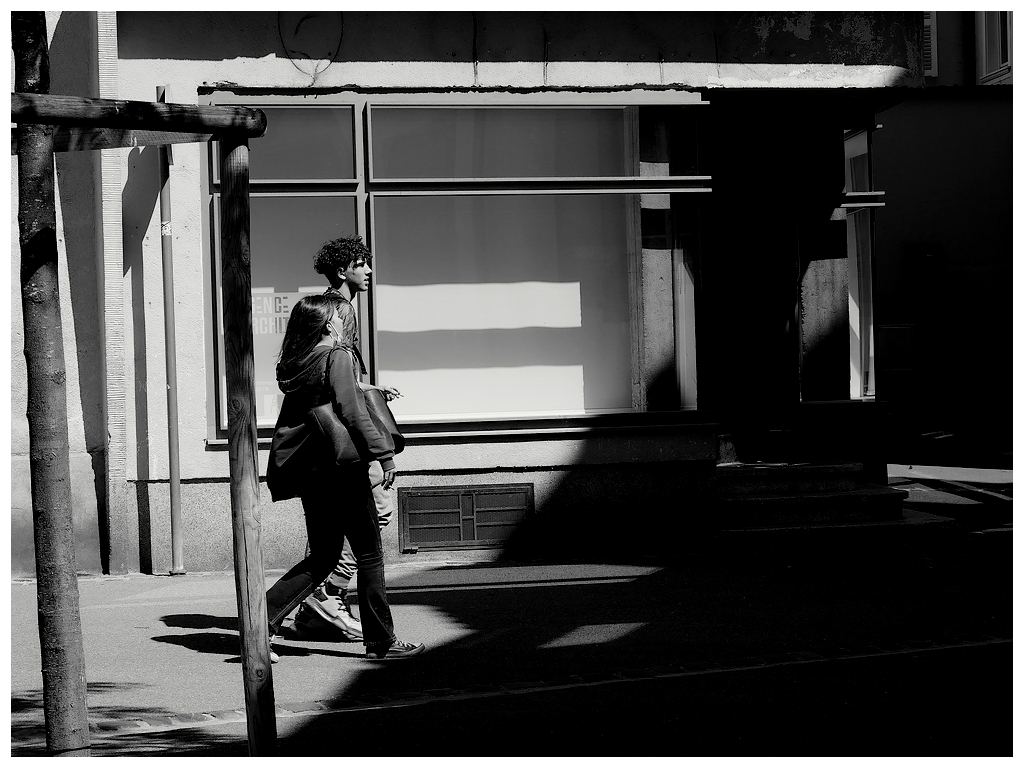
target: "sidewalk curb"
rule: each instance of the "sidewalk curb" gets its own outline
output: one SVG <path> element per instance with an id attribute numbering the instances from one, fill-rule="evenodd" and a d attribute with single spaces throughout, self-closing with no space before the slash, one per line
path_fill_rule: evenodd
<path id="1" fill-rule="evenodd" d="M 643 680 L 678 678 L 828 662 L 883 657 L 1012 643 L 1012 638 L 981 635 L 974 637 L 912 640 L 851 648 L 819 649 L 742 658 L 690 660 L 652 667 L 630 668 L 577 675 L 570 674 L 551 679 L 475 685 L 459 689 L 433 689 L 321 701 L 276 704 L 276 717 L 281 718 L 307 717 L 349 711 L 364 711 L 423 705 L 441 700 L 463 700 L 525 694 L 542 691 L 598 686 Z M 94 721 L 89 724 L 90 736 L 99 739 L 127 734 L 140 734 L 244 722 L 247 718 L 244 707 L 219 711 Z M 45 737 L 12 744 L 12 753 L 45 747 Z"/>

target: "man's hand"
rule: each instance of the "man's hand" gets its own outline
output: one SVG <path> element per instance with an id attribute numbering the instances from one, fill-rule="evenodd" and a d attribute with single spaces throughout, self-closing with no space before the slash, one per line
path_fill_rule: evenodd
<path id="1" fill-rule="evenodd" d="M 390 490 L 395 480 L 397 473 L 396 469 L 393 468 L 388 470 L 383 471 L 384 478 L 380 486 L 385 490 Z"/>
<path id="2" fill-rule="evenodd" d="M 390 401 L 402 396 L 400 392 L 396 388 L 392 387 L 384 386 L 378 386 L 377 388 L 383 393 L 386 400 Z"/>

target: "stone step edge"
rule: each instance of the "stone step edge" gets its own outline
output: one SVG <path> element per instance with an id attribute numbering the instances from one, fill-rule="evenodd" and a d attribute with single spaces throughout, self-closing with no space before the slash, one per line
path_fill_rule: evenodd
<path id="1" fill-rule="evenodd" d="M 786 463 L 776 463 L 724 462 L 716 465 L 716 473 L 720 478 L 777 477 L 792 475 L 843 474 L 854 474 L 864 470 L 864 464 L 856 462 L 833 462 L 811 463 L 802 462 Z"/>
<path id="2" fill-rule="evenodd" d="M 896 519 L 866 521 L 824 522 L 814 522 L 758 526 L 748 526 L 733 528 L 724 528 L 717 531 L 718 535 L 733 534 L 744 534 L 774 532 L 790 532 L 844 530 L 874 530 L 884 528 L 911 528 L 923 526 L 956 527 L 957 523 L 955 519 L 915 510 L 911 511 L 904 509 L 901 517 Z"/>
<path id="3" fill-rule="evenodd" d="M 871 499 L 888 500 L 906 500 L 909 496 L 907 491 L 886 486 L 866 484 L 860 484 L 855 489 L 845 490 L 797 492 L 786 490 L 779 493 L 764 490 L 742 491 L 719 490 L 718 501 L 722 502 L 754 505 L 786 503 L 807 505 L 822 502 L 847 502 L 852 503 Z"/>

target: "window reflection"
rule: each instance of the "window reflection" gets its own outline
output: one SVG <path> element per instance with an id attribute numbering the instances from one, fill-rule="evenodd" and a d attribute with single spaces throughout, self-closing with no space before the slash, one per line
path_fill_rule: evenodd
<path id="1" fill-rule="evenodd" d="M 275 369 L 277 357 L 291 309 L 303 294 L 324 292 L 327 281 L 312 268 L 313 256 L 324 241 L 356 231 L 356 212 L 354 196 L 337 196 L 253 195 L 250 200 L 253 348 L 257 422 L 260 427 L 273 426 L 283 397 L 276 383 Z M 218 345 L 221 385 L 221 425 L 226 428 L 226 388 L 223 345 Z M 218 312 L 222 315 L 222 307 L 218 301 Z"/>
<path id="2" fill-rule="evenodd" d="M 392 404 L 396 414 L 407 419 L 436 417 L 459 418 L 505 415 L 578 414 L 630 409 L 631 399 L 627 269 L 628 240 L 638 236 L 627 224 L 627 205 L 636 205 L 632 195 L 505 195 L 499 196 L 378 196 L 374 197 L 377 347 L 380 383 L 398 387 L 404 396 Z"/>
<path id="3" fill-rule="evenodd" d="M 373 107 L 371 116 L 373 177 L 377 179 L 450 178 L 583 177 L 621 176 L 626 174 L 624 158 L 625 110 L 621 108 L 544 109 L 540 108 L 441 108 Z"/>
<path id="4" fill-rule="evenodd" d="M 353 109 L 349 107 L 314 108 L 302 107 L 290 108 L 261 106 L 268 119 L 268 127 L 265 136 L 250 141 L 250 176 L 253 181 L 296 179 L 355 179 L 355 172 L 353 130 Z"/>

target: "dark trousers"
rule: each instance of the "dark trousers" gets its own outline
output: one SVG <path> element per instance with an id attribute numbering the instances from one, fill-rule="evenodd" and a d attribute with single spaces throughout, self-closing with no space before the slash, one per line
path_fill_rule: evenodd
<path id="1" fill-rule="evenodd" d="M 364 644 L 391 643 L 395 639 L 391 611 L 387 600 L 384 576 L 383 554 L 376 511 L 368 502 L 371 492 L 367 466 L 363 464 L 354 464 L 313 471 L 308 482 L 309 491 L 301 496 L 309 544 L 309 554 L 271 587 L 266 596 L 270 631 L 275 634 L 285 618 L 326 579 L 338 562 L 345 539 L 349 541 L 357 562 L 357 590 Z"/>

